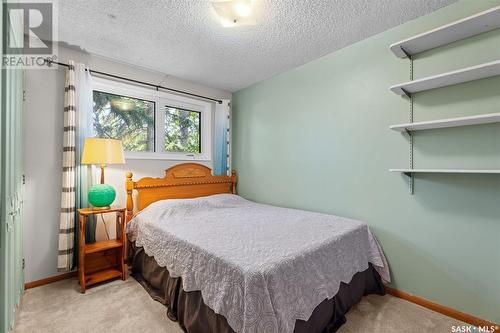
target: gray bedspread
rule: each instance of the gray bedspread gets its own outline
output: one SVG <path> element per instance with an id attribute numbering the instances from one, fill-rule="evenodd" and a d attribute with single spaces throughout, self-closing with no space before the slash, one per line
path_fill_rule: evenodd
<path id="1" fill-rule="evenodd" d="M 181 277 L 184 291 L 200 291 L 204 301 L 214 312 L 223 315 L 235 332 L 279 332 L 292 333 L 297 319 L 308 320 L 315 307 L 324 300 L 335 296 L 342 282 L 349 283 L 355 273 L 365 271 L 371 262 L 383 279 L 389 280 L 389 272 L 385 257 L 367 225 L 358 221 L 330 215 L 283 208 L 255 203 L 235 195 L 224 194 L 194 199 L 168 200 L 156 202 L 138 214 L 127 226 L 128 236 L 161 266 L 166 267 L 172 277 Z"/>

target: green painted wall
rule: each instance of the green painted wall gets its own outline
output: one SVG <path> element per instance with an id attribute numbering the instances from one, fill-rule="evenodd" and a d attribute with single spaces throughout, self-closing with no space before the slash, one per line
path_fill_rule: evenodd
<path id="1" fill-rule="evenodd" d="M 409 60 L 396 58 L 389 50 L 389 44 L 500 4 L 500 0 L 484 1 L 461 1 L 431 14 L 367 39 L 240 91 L 233 96 L 233 162 L 239 177 L 238 191 L 242 196 L 261 202 L 352 217 L 367 222 L 380 241 L 391 265 L 394 287 L 500 324 L 500 175 L 426 175 L 416 177 L 414 196 L 409 194 L 406 176 L 389 172 L 388 168 L 408 167 L 408 141 L 406 136 L 387 129 L 390 124 L 408 122 L 408 100 L 389 92 L 389 85 L 409 80 Z M 415 136 L 415 167 L 500 169 L 500 124 L 428 131 Z M 417 94 L 415 98 L 415 121 L 474 114 L 500 112 L 500 77 Z M 422 54 L 415 61 L 415 78 L 494 60 L 500 59 L 500 29 Z"/>

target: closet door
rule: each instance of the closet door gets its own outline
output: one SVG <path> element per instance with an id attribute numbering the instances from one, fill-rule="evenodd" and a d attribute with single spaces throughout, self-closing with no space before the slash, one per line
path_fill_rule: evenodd
<path id="1" fill-rule="evenodd" d="M 24 75 L 22 69 L 2 69 L 2 82 L 1 86 L 2 94 L 1 137 L 0 141 L 1 149 L 1 189 L 0 193 L 1 203 L 0 254 L 0 285 L 1 309 L 0 323 L 5 327 L 0 327 L 0 332 L 5 332 L 13 321 L 15 310 L 23 290 L 24 277 L 23 272 L 22 237 L 22 214 L 23 180 L 22 154 L 23 150 L 22 139 L 22 118 Z"/>
<path id="2" fill-rule="evenodd" d="M 3 150 L 4 142 L 4 111 L 4 80 L 5 72 L 0 61 L 0 86 L 0 332 L 2 333 L 6 331 L 6 307 L 7 299 L 5 294 L 6 288 L 6 274 L 5 270 L 6 266 L 6 251 L 5 236 L 6 232 L 5 199 L 4 158 Z M 4 21 L 3 4 L 3 0 L 0 4 L 0 18 Z M 4 39 L 3 24 L 0 24 L 0 35 Z M 1 54 L 3 55 L 3 43 L 0 43 Z"/>
<path id="3" fill-rule="evenodd" d="M 15 311 L 20 299 L 24 284 L 22 242 L 22 206 L 23 184 L 23 163 L 22 124 L 24 85 L 24 71 L 19 68 L 1 68 L 0 99 L 1 103 L 0 126 L 0 333 L 6 332 L 10 329 L 15 317 Z M 3 18 L 5 19 L 5 13 L 1 13 Z"/>

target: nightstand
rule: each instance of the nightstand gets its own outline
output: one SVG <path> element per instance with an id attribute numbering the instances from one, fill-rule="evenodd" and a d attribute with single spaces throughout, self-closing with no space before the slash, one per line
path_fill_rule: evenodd
<path id="1" fill-rule="evenodd" d="M 115 278 L 119 278 L 126 279 L 126 267 L 124 262 L 124 258 L 126 246 L 125 223 L 125 208 L 112 208 L 108 209 L 96 209 L 90 208 L 78 209 L 79 219 L 79 258 L 78 273 L 81 292 L 85 293 L 86 287 L 95 284 Z M 89 244 L 86 244 L 85 237 L 86 223 L 90 215 L 106 214 L 104 213 L 116 213 L 116 239 L 105 240 Z"/>

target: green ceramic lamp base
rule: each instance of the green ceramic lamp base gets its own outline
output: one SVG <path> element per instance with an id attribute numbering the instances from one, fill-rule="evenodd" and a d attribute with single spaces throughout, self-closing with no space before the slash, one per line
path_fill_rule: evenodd
<path id="1" fill-rule="evenodd" d="M 88 201 L 94 208 L 99 209 L 109 209 L 111 204 L 113 203 L 116 197 L 116 193 L 113 187 L 109 185 L 105 184 L 97 184 L 92 186 L 88 193 Z"/>

